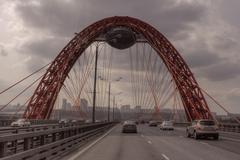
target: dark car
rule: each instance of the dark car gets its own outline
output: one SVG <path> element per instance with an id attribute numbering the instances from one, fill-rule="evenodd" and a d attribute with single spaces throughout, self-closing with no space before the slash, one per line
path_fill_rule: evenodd
<path id="1" fill-rule="evenodd" d="M 159 124 L 155 121 L 150 121 L 149 124 L 150 127 L 157 127 L 158 125 Z"/>
<path id="2" fill-rule="evenodd" d="M 122 129 L 122 133 L 137 133 L 137 126 L 135 122 L 133 121 L 125 121 L 123 124 Z"/>
<path id="3" fill-rule="evenodd" d="M 196 120 L 192 122 L 190 126 L 187 127 L 186 131 L 187 137 L 192 137 L 192 135 L 195 139 L 199 139 L 201 137 L 212 137 L 217 140 L 219 137 L 218 127 L 215 122 L 216 121 L 205 119 L 199 119 L 201 120 Z"/>
<path id="4" fill-rule="evenodd" d="M 143 120 L 140 121 L 141 124 L 145 124 L 145 121 Z"/>

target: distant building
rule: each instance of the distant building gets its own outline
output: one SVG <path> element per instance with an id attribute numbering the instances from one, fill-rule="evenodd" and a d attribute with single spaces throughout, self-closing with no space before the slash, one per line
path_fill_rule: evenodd
<path id="1" fill-rule="evenodd" d="M 86 99 L 82 98 L 81 100 L 80 98 L 80 106 L 81 110 L 86 111 L 87 111 L 88 107 L 88 101 Z"/>
<path id="2" fill-rule="evenodd" d="M 215 112 L 211 112 L 211 113 L 213 117 L 217 117 L 217 113 Z"/>
<path id="3" fill-rule="evenodd" d="M 141 112 L 141 106 L 135 106 L 135 112 Z"/>
<path id="4" fill-rule="evenodd" d="M 72 106 L 71 103 L 67 102 L 67 105 L 66 110 L 72 110 Z"/>
<path id="5" fill-rule="evenodd" d="M 67 108 L 67 99 L 63 98 L 62 101 L 62 110 L 66 110 Z"/>
<path id="6" fill-rule="evenodd" d="M 131 110 L 130 105 L 122 105 L 121 108 L 121 112 L 129 112 Z"/>

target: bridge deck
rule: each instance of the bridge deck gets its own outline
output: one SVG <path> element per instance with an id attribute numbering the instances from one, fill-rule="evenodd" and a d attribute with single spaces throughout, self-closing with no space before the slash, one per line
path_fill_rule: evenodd
<path id="1" fill-rule="evenodd" d="M 84 152 L 80 149 L 63 158 L 71 160 L 75 159 L 88 160 L 92 159 L 99 160 L 155 160 L 178 160 L 180 159 L 189 160 L 240 160 L 240 144 L 239 139 L 232 138 L 228 139 L 226 135 L 220 136 L 220 141 L 210 140 L 198 140 L 190 139 L 185 137 L 185 132 L 183 128 L 176 128 L 175 131 L 162 131 L 157 127 L 149 127 L 146 125 L 138 125 L 139 134 L 125 134 L 121 133 L 121 125 L 118 125 L 105 137 L 88 150 Z"/>

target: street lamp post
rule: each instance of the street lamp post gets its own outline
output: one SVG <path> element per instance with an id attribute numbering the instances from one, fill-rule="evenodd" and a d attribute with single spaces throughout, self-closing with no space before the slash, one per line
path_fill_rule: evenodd
<path id="1" fill-rule="evenodd" d="M 108 88 L 109 86 L 108 93 L 108 109 L 107 113 L 108 113 L 107 117 L 107 121 L 110 122 L 110 108 L 111 102 L 110 104 L 111 98 L 111 82 L 118 81 L 119 81 L 123 78 L 121 77 L 119 77 L 119 78 L 113 81 L 108 81 L 109 85 Z M 101 80 L 105 80 L 106 81 L 103 77 Z M 120 93 L 121 95 L 121 92 Z"/>
<path id="2" fill-rule="evenodd" d="M 112 118 L 113 122 L 115 118 L 114 116 L 115 112 L 114 114 L 115 104 L 115 96 L 114 94 L 113 101 L 113 113 Z"/>
<path id="3" fill-rule="evenodd" d="M 93 97 L 93 101 L 92 116 L 92 123 L 95 123 L 95 113 L 96 99 L 96 90 L 97 76 L 97 69 L 98 55 L 98 43 L 96 46 L 95 64 L 95 68 L 94 81 L 94 86 Z"/>
<path id="4" fill-rule="evenodd" d="M 110 101 L 111 87 L 111 82 L 109 82 L 109 86 L 108 99 L 108 122 L 110 122 Z"/>

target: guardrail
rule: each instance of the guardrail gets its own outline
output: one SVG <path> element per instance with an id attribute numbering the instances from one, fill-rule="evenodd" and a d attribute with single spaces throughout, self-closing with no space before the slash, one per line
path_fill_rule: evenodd
<path id="1" fill-rule="evenodd" d="M 220 123 L 218 124 L 219 128 L 220 131 L 231 132 L 240 133 L 240 124 L 234 123 Z M 190 125 L 192 123 L 188 122 L 182 122 L 180 123 L 176 122 L 175 121 L 174 126 L 182 127 L 186 127 Z"/>
<path id="2" fill-rule="evenodd" d="M 76 122 L 74 123 L 63 123 L 51 124 L 47 124 L 35 125 L 27 127 L 0 127 L 0 136 L 1 134 L 16 133 L 24 132 L 35 131 L 46 130 L 51 129 L 55 129 L 64 127 L 73 126 L 77 126 L 86 124 L 87 123 L 80 122 Z"/>
<path id="3" fill-rule="evenodd" d="M 240 133 L 240 124 L 232 124 L 226 123 L 222 123 L 220 124 L 219 125 L 219 130 L 227 132 L 233 132 Z"/>
<path id="4" fill-rule="evenodd" d="M 31 131 L 24 133 L 20 133 L 0 136 L 0 157 L 4 160 L 8 160 L 35 159 L 33 160 L 41 159 L 52 158 L 57 156 L 78 145 L 84 144 L 90 139 L 95 137 L 100 134 L 104 132 L 114 125 L 116 123 L 99 123 L 97 124 L 90 124 L 79 126 L 71 126 L 62 128 L 45 130 L 46 131 Z"/>
<path id="5" fill-rule="evenodd" d="M 47 124 L 53 124 L 58 123 L 58 120 L 41 120 L 31 119 L 29 120 L 32 125 Z M 10 126 L 12 122 L 16 120 L 17 119 L 0 119 L 0 127 L 5 127 Z"/>

